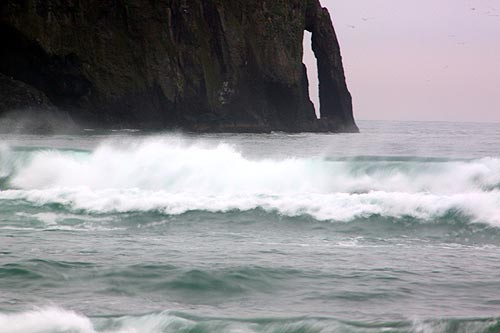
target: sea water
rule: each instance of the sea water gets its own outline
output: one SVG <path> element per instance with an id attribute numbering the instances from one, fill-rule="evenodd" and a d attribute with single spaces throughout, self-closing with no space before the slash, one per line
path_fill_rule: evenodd
<path id="1" fill-rule="evenodd" d="M 0 333 L 106 333 L 215 332 L 317 333 L 338 332 L 500 332 L 500 124 L 360 121 L 361 134 L 218 134 L 146 133 L 138 131 L 101 132 L 88 129 L 72 135 L 0 134 Z"/>

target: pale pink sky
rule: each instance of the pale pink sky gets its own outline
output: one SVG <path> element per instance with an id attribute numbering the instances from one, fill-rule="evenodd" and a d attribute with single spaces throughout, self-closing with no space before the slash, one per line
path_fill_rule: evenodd
<path id="1" fill-rule="evenodd" d="M 348 85 L 353 97 L 355 118 L 362 119 L 405 120 L 438 120 L 500 122 L 500 0 L 322 0 L 322 5 L 329 8 L 341 46 Z M 310 41 L 305 41 L 305 54 L 304 61 L 308 67 L 312 99 L 317 104 L 317 75 L 314 69 L 315 59 L 310 48 Z"/>

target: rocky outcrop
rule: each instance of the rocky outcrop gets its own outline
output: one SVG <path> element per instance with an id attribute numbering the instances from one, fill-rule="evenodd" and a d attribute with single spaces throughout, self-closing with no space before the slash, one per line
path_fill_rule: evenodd
<path id="1" fill-rule="evenodd" d="M 43 93 L 32 87 L 22 82 L 6 76 L 0 73 L 0 110 L 12 111 L 21 110 L 48 110 L 55 109 L 51 102 Z"/>
<path id="2" fill-rule="evenodd" d="M 6 76 L 0 73 L 0 110 L 3 110 L 0 121 L 0 132 L 23 132 L 27 131 L 31 133 L 48 133 L 68 131 L 73 132 L 78 128 L 67 113 L 62 112 L 55 107 L 44 93 L 22 82 Z"/>
<path id="3" fill-rule="evenodd" d="M 74 119 L 103 127 L 129 127 L 159 129 L 176 128 L 197 131 L 263 132 L 268 131 L 358 131 L 352 115 L 351 98 L 346 86 L 338 43 L 329 14 L 316 0 L 98 0 L 5 0 L 0 3 L 0 72 L 37 90 L 59 109 L 65 111 Z M 318 61 L 322 120 L 316 119 L 313 105 L 309 99 L 307 74 L 302 61 L 304 29 L 312 32 L 313 49 Z M 11 94 L 1 89 L 0 97 Z M 0 103 L 0 112 L 6 109 Z"/>
<path id="4" fill-rule="evenodd" d="M 318 5 L 310 5 L 307 10 L 306 15 L 306 29 L 312 33 L 312 49 L 317 59 L 319 82 L 320 113 L 325 127 L 331 130 L 344 131 L 349 131 L 355 123 L 352 110 L 352 99 L 347 87 L 344 73 L 339 44 L 336 35 L 328 10 Z"/>

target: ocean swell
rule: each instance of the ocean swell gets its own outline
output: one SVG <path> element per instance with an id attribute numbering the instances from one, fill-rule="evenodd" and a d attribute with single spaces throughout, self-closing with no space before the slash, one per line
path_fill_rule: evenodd
<path id="1" fill-rule="evenodd" d="M 152 138 L 125 143 L 106 143 L 91 151 L 76 151 L 45 149 L 19 150 L 4 146 L 0 151 L 0 186 L 0 201 L 23 200 L 35 205 L 60 204 L 72 210 L 99 213 L 146 212 L 151 211 L 174 215 L 196 210 L 214 212 L 242 211 L 261 209 L 289 216 L 309 215 L 318 220 L 348 221 L 375 215 L 398 218 L 408 216 L 424 220 L 431 220 L 454 213 L 469 217 L 471 221 L 500 226 L 500 159 L 494 157 L 471 160 L 441 160 L 410 158 L 390 158 L 376 157 L 332 159 L 324 158 L 250 159 L 229 145 L 207 146 L 196 144 L 174 143 Z"/>
<path id="2" fill-rule="evenodd" d="M 500 326 L 498 320 L 494 318 L 476 319 L 445 319 L 371 323 L 341 321 L 329 318 L 264 318 L 248 319 L 199 317 L 177 312 L 167 311 L 137 316 L 128 316 L 101 318 L 90 318 L 72 311 L 52 307 L 11 314 L 0 313 L 0 333 L 136 333 L 180 333 L 185 332 L 216 333 L 275 333 L 279 332 L 298 333 L 328 333 L 332 332 L 363 333 L 392 332 L 425 333 L 454 333 L 458 332 L 471 333 L 479 333 L 496 332 Z"/>

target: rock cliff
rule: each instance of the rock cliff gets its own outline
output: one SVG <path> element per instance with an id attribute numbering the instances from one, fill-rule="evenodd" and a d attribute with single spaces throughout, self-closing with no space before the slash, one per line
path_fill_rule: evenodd
<path id="1" fill-rule="evenodd" d="M 265 132 L 270 131 L 319 131 L 350 132 L 357 131 L 352 112 L 351 96 L 346 86 L 338 42 L 328 11 L 321 7 L 319 0 L 3 0 L 0 4 L 0 85 L 0 113 L 15 108 L 54 107 L 67 113 L 74 119 L 104 127 L 128 127 L 158 129 L 178 128 L 195 131 Z M 320 87 L 321 119 L 317 120 L 309 96 L 306 70 L 302 62 L 304 30 L 312 32 L 312 45 L 318 64 Z"/>

